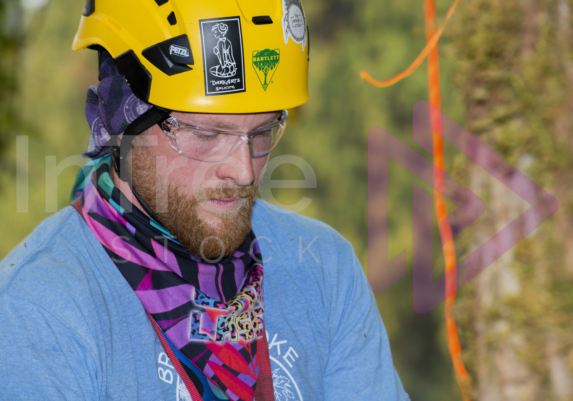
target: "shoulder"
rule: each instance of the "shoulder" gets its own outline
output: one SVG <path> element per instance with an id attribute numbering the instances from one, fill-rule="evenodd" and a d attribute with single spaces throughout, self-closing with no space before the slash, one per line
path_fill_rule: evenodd
<path id="1" fill-rule="evenodd" d="M 98 287 L 98 282 L 93 272 L 98 269 L 97 254 L 91 247 L 96 239 L 87 236 L 85 224 L 75 209 L 68 207 L 44 221 L 0 263 L 0 322 L 0 346 L 3 350 L 3 362 L 0 366 L 0 376 L 9 378 L 0 384 L 0 393 L 19 394 L 24 391 L 43 399 L 97 399 L 105 380 L 100 369 L 105 358 L 100 340 L 102 331 L 98 318 L 97 298 L 101 298 Z M 28 377 L 32 379 L 22 391 L 21 377 Z M 49 379 L 55 371 L 58 375 L 58 380 Z"/>
<path id="2" fill-rule="evenodd" d="M 89 231 L 80 215 L 71 206 L 66 208 L 45 220 L 0 263 L 0 312 L 6 307 L 15 303 L 21 308 L 40 310 L 64 322 L 82 320 L 82 309 L 93 307 L 92 288 L 98 281 L 96 277 L 98 268 L 102 264 L 101 257 L 105 251 L 94 246 L 97 241 Z"/>
<path id="3" fill-rule="evenodd" d="M 73 259 L 78 257 L 82 254 L 81 250 L 85 245 L 85 238 L 83 238 L 81 218 L 73 208 L 67 207 L 44 221 L 0 262 L 0 294 L 10 290 L 17 280 L 32 273 L 46 277 L 51 274 L 56 266 L 73 266 Z M 42 267 L 41 271 L 36 270 L 37 265 Z"/>
<path id="4" fill-rule="evenodd" d="M 340 234 L 334 229 L 325 223 L 313 218 L 307 217 L 295 212 L 272 205 L 262 199 L 256 199 L 255 206 L 253 212 L 253 225 L 256 235 L 258 231 L 265 233 L 272 233 L 274 237 L 279 237 L 282 242 L 292 242 L 299 244 L 301 241 L 306 244 L 311 240 L 325 248 L 334 248 L 345 251 L 353 251 L 351 244 Z"/>
<path id="5" fill-rule="evenodd" d="M 320 287 L 335 288 L 341 280 L 346 281 L 351 280 L 358 275 L 364 275 L 351 243 L 331 227 L 320 221 L 277 207 L 258 199 L 253 212 L 253 230 L 259 242 L 264 261 L 271 259 L 270 263 L 264 263 L 271 273 L 281 277 L 301 275 Z"/>

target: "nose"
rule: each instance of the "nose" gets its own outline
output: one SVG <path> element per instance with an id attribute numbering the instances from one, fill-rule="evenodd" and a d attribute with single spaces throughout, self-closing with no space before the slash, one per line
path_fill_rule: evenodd
<path id="1" fill-rule="evenodd" d="M 235 150 L 223 163 L 223 165 L 219 170 L 218 174 L 220 179 L 230 179 L 235 181 L 236 185 L 243 186 L 247 186 L 252 185 L 255 179 L 251 155 L 250 146 L 246 138 L 241 137 L 241 143 Z"/>

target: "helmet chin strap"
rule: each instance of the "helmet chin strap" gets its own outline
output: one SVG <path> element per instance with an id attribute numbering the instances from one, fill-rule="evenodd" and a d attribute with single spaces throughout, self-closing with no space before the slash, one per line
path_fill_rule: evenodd
<path id="1" fill-rule="evenodd" d="M 133 186 L 130 179 L 126 178 L 126 179 L 121 181 L 126 182 L 129 186 L 131 191 L 141 206 L 144 210 L 151 218 L 157 222 L 159 222 L 159 219 L 147 204 L 138 193 Z M 112 164 L 116 173 L 119 178 L 120 176 L 119 161 L 118 152 L 113 151 L 112 154 Z"/>
<path id="2" fill-rule="evenodd" d="M 132 122 L 125 130 L 120 144 L 117 138 L 111 155 L 114 168 L 119 179 L 127 183 L 135 197 L 147 214 L 154 220 L 160 222 L 155 214 L 134 188 L 131 181 L 131 177 L 127 173 L 127 169 L 125 164 L 127 155 L 132 148 L 135 137 L 144 131 L 156 124 L 160 123 L 169 117 L 170 111 L 159 107 L 153 107 Z"/>

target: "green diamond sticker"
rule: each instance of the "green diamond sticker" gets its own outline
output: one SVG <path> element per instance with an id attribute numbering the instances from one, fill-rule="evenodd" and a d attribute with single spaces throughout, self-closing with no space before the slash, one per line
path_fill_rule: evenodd
<path id="1" fill-rule="evenodd" d="M 274 74 L 278 67 L 280 59 L 280 49 L 265 49 L 260 51 L 253 51 L 252 60 L 253 67 L 262 86 L 265 91 L 271 82 Z"/>

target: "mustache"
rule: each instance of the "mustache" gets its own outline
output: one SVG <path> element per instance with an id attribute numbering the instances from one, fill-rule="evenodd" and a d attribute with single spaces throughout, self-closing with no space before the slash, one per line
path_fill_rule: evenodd
<path id="1" fill-rule="evenodd" d="M 195 195 L 195 200 L 198 202 L 213 199 L 224 199 L 238 197 L 249 198 L 253 198 L 257 195 L 259 187 L 254 185 L 246 187 L 231 187 L 225 186 L 214 188 L 208 188 Z"/>

